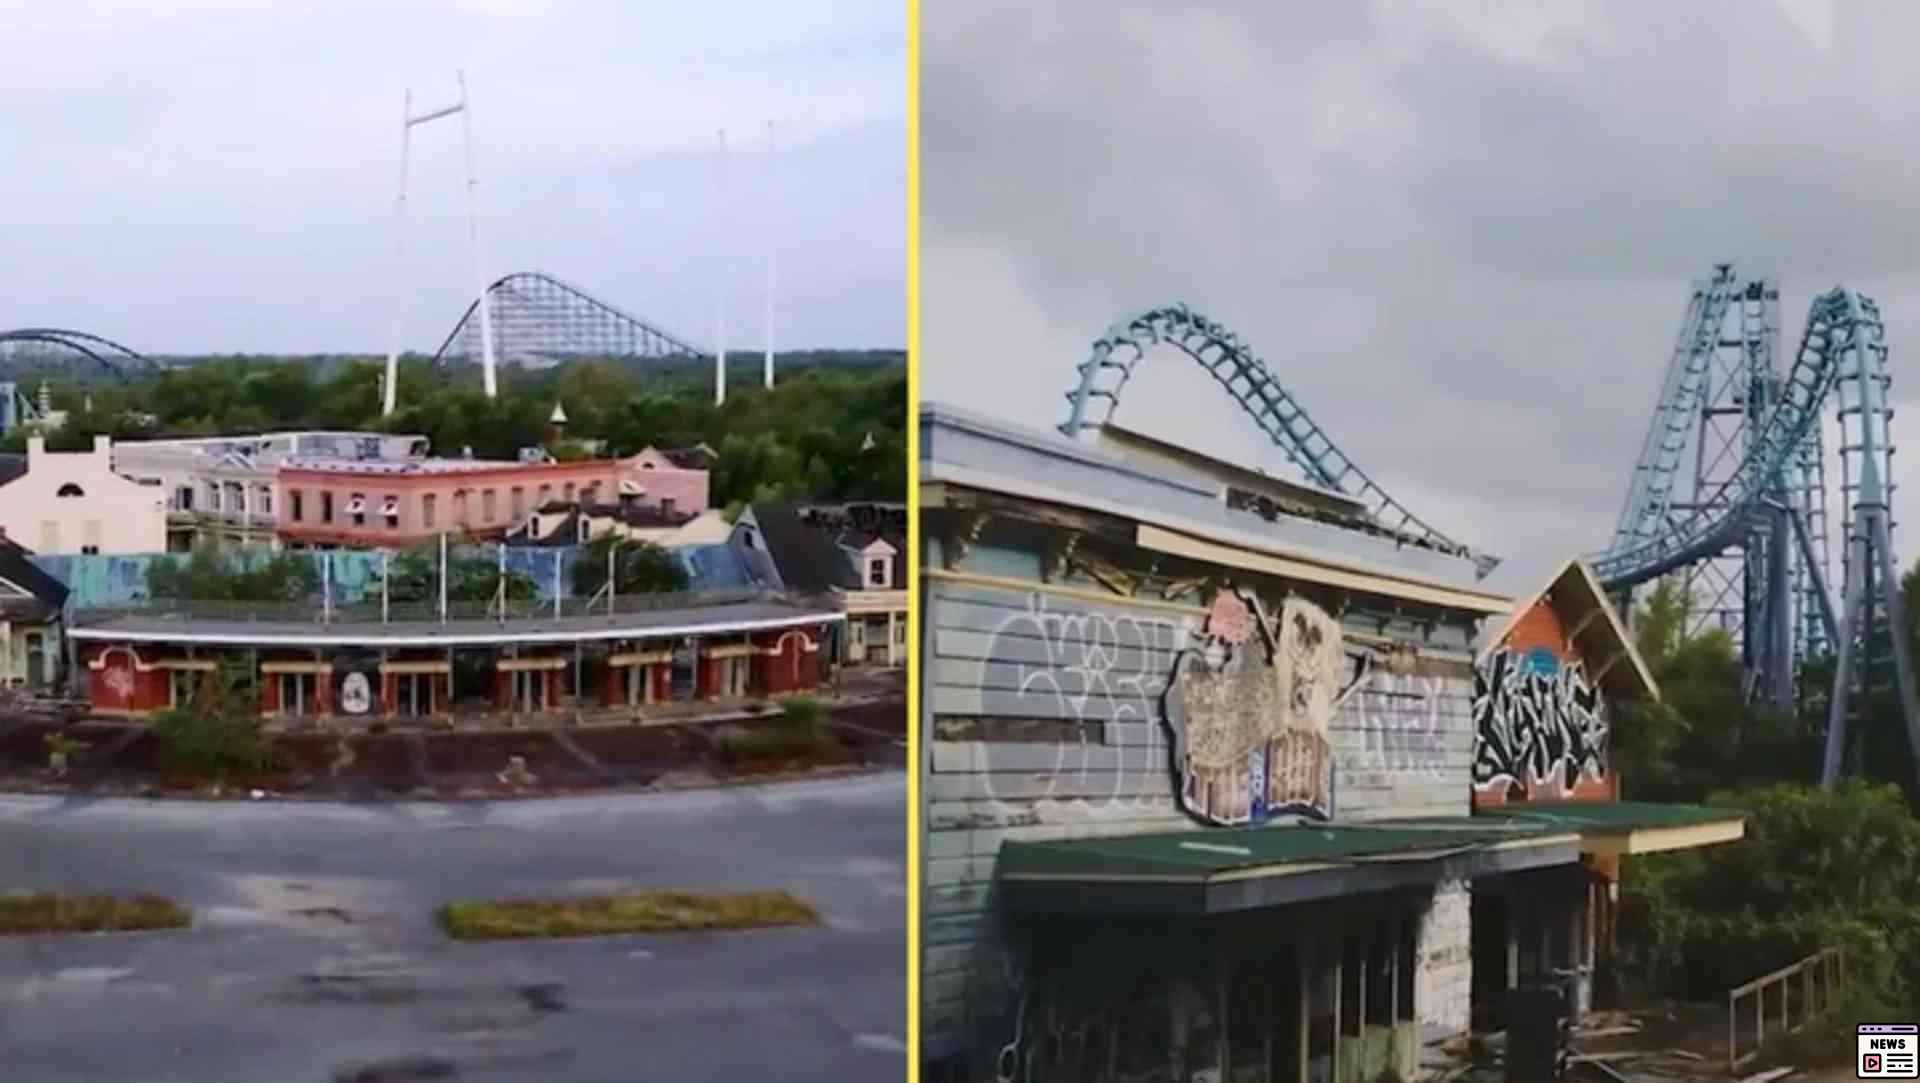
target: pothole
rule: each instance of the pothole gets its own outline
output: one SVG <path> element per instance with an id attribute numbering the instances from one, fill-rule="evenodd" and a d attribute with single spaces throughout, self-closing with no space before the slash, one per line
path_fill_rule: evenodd
<path id="1" fill-rule="evenodd" d="M 540 983 L 519 986 L 515 990 L 524 1002 L 537 1013 L 555 1013 L 567 1011 L 567 1006 L 564 1000 L 564 986 L 557 983 Z"/>
<path id="2" fill-rule="evenodd" d="M 392 1004 L 418 1000 L 421 992 L 413 983 L 403 980 L 366 975 L 346 974 L 331 975 L 307 974 L 300 978 L 293 999 L 315 1002 L 370 1004 Z"/>
<path id="3" fill-rule="evenodd" d="M 353 924 L 353 918 L 345 909 L 333 906 L 301 907 L 290 911 L 294 916 L 314 921 L 333 924 L 348 925 Z"/>
<path id="4" fill-rule="evenodd" d="M 455 1079 L 458 1072 L 456 1064 L 444 1058 L 429 1056 L 410 1056 L 337 1069 L 333 1076 L 335 1083 L 414 1083 L 418 1081 Z"/>

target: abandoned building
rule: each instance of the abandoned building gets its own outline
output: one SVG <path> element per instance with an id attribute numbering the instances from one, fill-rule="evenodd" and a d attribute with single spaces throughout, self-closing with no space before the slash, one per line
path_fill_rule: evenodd
<path id="1" fill-rule="evenodd" d="M 1736 812 L 1623 802 L 1606 754 L 1612 704 L 1659 693 L 1583 564 L 1571 563 L 1538 596 L 1519 602 L 1483 589 L 1473 557 L 1398 535 L 1342 493 L 1272 478 L 1114 428 L 1081 442 L 931 405 L 922 409 L 921 760 L 923 1066 L 928 1080 L 1373 1080 L 1389 1067 L 1412 1077 L 1426 1042 L 1466 1030 L 1517 985 L 1556 980 L 1584 1006 L 1605 966 L 1617 863 L 1624 855 L 1738 839 L 1744 824 Z"/>
<path id="2" fill-rule="evenodd" d="M 539 601 L 497 613 L 432 614 L 328 611 L 304 603 L 244 605 L 244 614 L 223 606 L 155 600 L 122 609 L 75 610 L 67 629 L 85 697 L 100 716 L 146 717 L 187 702 L 213 674 L 256 701 L 261 717 L 279 719 L 425 720 L 470 714 L 534 716 L 591 710 L 638 716 L 676 702 L 772 698 L 817 687 L 821 679 L 821 643 L 843 614 L 764 592 L 742 591 L 734 598 L 652 595 L 599 603 Z"/>

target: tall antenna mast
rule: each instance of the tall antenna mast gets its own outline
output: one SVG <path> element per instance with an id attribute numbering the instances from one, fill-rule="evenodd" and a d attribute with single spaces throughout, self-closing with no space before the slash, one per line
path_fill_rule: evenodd
<path id="1" fill-rule="evenodd" d="M 469 108 L 464 71 L 457 73 L 461 98 L 458 110 L 461 114 L 464 134 L 471 250 L 478 293 L 478 312 L 481 323 L 484 392 L 489 400 L 497 397 L 496 358 L 488 290 L 481 257 L 477 218 L 477 181 L 474 170 L 473 146 Z"/>
<path id="2" fill-rule="evenodd" d="M 775 286 L 776 246 L 773 232 L 778 218 L 777 201 L 773 198 L 775 186 L 773 176 L 775 157 L 774 122 L 769 120 L 767 124 L 768 186 L 768 207 L 770 212 L 766 240 L 766 344 L 764 362 L 764 387 L 770 391 L 774 386 L 775 344 Z"/>
<path id="3" fill-rule="evenodd" d="M 408 88 L 403 99 L 402 149 L 400 159 L 400 175 L 395 208 L 396 249 L 395 254 L 396 296 L 391 339 L 392 347 L 387 358 L 383 387 L 383 416 L 389 416 L 395 411 L 397 399 L 397 364 L 402 342 L 407 293 L 399 287 L 398 279 L 404 274 L 405 250 L 405 211 L 409 164 L 410 133 L 413 123 L 411 112 L 411 92 Z"/>
<path id="4" fill-rule="evenodd" d="M 405 242 L 404 214 L 409 173 L 410 137 L 413 127 L 456 114 L 462 114 L 463 121 L 470 235 L 475 276 L 479 284 L 478 312 L 481 324 L 484 382 L 486 395 L 491 399 L 497 395 L 496 368 L 489 300 L 480 255 L 477 221 L 477 201 L 469 107 L 463 71 L 456 74 L 461 98 L 456 104 L 416 115 L 412 111 L 410 90 L 406 92 L 403 105 L 402 147 L 399 191 L 396 200 L 396 267 L 404 262 Z M 383 388 L 383 415 L 390 415 L 397 405 L 397 365 L 403 331 L 403 316 L 406 306 L 404 290 L 395 307 L 393 347 L 388 355 Z"/>
<path id="5" fill-rule="evenodd" d="M 719 209 L 715 217 L 715 246 L 721 256 L 720 279 L 716 300 L 716 331 L 715 406 L 724 405 L 726 394 L 726 289 L 730 269 L 725 257 L 726 249 L 721 237 L 728 209 L 726 205 L 727 185 L 726 134 L 723 128 L 719 133 Z"/>

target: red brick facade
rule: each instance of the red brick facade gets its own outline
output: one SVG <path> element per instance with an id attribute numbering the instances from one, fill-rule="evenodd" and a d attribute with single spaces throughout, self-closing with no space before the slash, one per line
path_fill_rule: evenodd
<path id="1" fill-rule="evenodd" d="M 776 698 L 817 688 L 821 678 L 822 624 L 702 639 L 694 668 L 694 699 L 720 699 L 728 664 L 743 666 L 747 697 Z M 153 644 L 130 645 L 89 642 L 79 647 L 89 701 L 103 714 L 143 715 L 165 710 L 170 704 L 170 672 L 167 663 L 185 658 L 185 649 Z M 334 712 L 334 673 L 313 669 L 324 664 L 312 651 L 267 650 L 246 654 L 258 660 L 258 705 L 261 716 L 274 717 L 294 707 L 282 703 L 284 678 L 302 680 L 305 690 L 299 713 L 324 716 Z M 607 708 L 627 706 L 627 674 L 635 666 L 617 665 L 601 654 L 588 659 L 588 696 Z M 560 658 L 562 666 L 534 671 L 544 682 L 543 708 L 552 712 L 562 709 L 573 695 L 575 657 L 570 648 L 547 648 L 521 658 Z M 425 683 L 418 706 L 420 716 L 445 715 L 453 703 L 452 675 L 441 671 L 414 675 Z M 376 680 L 377 718 L 400 715 L 404 674 L 382 670 Z M 673 700 L 673 667 L 669 661 L 652 661 L 637 666 L 650 685 L 653 704 Z M 514 670 L 496 668 L 491 675 L 488 700 L 495 711 L 514 711 Z M 397 666 L 443 662 L 445 653 L 396 650 L 387 660 Z M 233 649 L 201 647 L 199 666 Z M 641 641 L 627 646 L 651 653 L 666 649 L 661 641 Z M 591 668 L 599 669 L 597 697 Z M 709 650 L 720 650 L 726 657 L 709 657 Z M 282 667 L 300 667 L 300 673 L 287 673 Z"/>

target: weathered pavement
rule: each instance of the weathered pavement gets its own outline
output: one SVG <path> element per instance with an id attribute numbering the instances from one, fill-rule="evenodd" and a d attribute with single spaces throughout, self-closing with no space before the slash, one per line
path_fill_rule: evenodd
<path id="1" fill-rule="evenodd" d="M 0 796 L 0 888 L 165 893 L 196 911 L 190 932 L 0 938 L 0 1078 L 24 1083 L 277 1081 L 597 1081 L 738 1079 L 898 1080 L 905 1073 L 905 779 L 895 774 L 716 790 L 476 804 L 212 804 Z M 447 898 L 532 896 L 629 888 L 788 889 L 819 907 L 824 928 L 480 944 L 451 943 L 433 926 L 432 909 Z"/>

